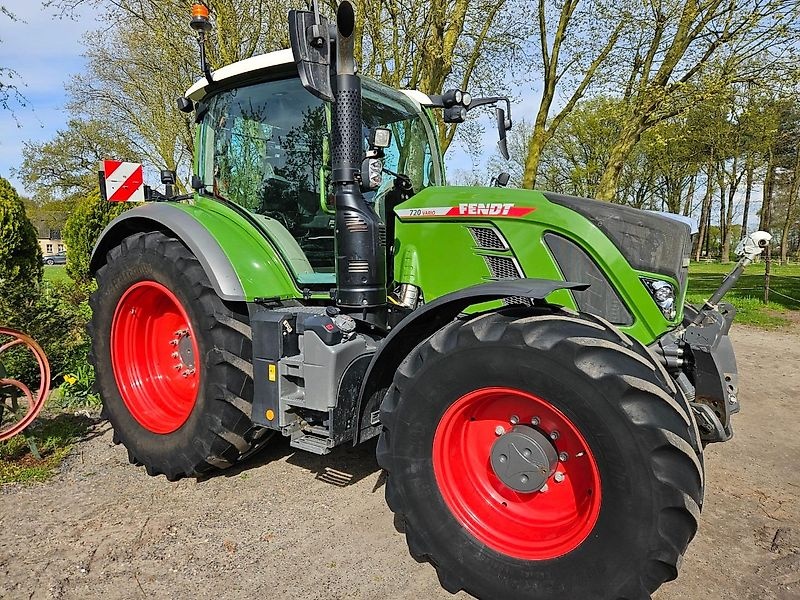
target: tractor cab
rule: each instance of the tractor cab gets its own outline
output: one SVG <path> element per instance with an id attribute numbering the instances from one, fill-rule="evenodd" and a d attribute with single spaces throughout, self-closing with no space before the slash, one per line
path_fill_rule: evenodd
<path id="1" fill-rule="evenodd" d="M 331 173 L 331 104 L 309 93 L 302 85 L 290 50 L 282 50 L 234 63 L 215 72 L 212 85 L 202 78 L 185 95 L 193 103 L 199 123 L 195 169 L 199 191 L 245 210 L 259 224 L 262 231 L 282 254 L 298 284 L 304 286 L 335 284 L 334 232 L 335 214 Z M 394 178 L 387 173 L 404 174 L 415 192 L 443 183 L 443 166 L 433 122 L 423 106 L 431 100 L 418 91 L 399 91 L 362 77 L 362 139 L 364 152 L 369 151 L 370 132 L 378 129 L 389 130 L 388 146 L 381 148 L 382 166 L 386 171 L 365 190 L 365 199 L 382 218 L 386 217 L 386 196 L 392 190 Z"/>

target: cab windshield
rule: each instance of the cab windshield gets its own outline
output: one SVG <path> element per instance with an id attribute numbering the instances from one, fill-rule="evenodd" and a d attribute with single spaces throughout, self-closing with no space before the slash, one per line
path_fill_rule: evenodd
<path id="1" fill-rule="evenodd" d="M 335 269 L 329 139 L 330 107 L 305 90 L 297 77 L 254 84 L 217 93 L 204 103 L 201 133 L 202 151 L 199 174 L 205 185 L 214 195 L 244 207 L 256 217 L 290 266 L 300 284 L 331 283 Z M 431 122 L 421 114 L 417 105 L 403 94 L 369 80 L 363 80 L 363 128 L 365 149 L 369 128 L 386 127 L 392 130 L 392 145 L 385 150 L 385 168 L 409 176 L 417 192 L 428 186 L 440 183 L 441 171 Z M 394 180 L 387 175 L 378 191 L 366 196 L 382 215 L 382 198 Z"/>

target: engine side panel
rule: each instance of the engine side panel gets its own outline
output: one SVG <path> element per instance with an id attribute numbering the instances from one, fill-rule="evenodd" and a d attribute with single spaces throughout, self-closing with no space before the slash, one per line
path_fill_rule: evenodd
<path id="1" fill-rule="evenodd" d="M 431 187 L 422 191 L 396 209 L 395 278 L 398 282 L 413 283 L 421 288 L 426 302 L 453 291 L 475 284 L 515 275 L 511 266 L 517 266 L 516 276 L 567 280 L 546 241 L 546 233 L 555 234 L 578 246 L 598 269 L 586 276 L 601 274 L 631 317 L 619 323 L 620 328 L 646 345 L 681 322 L 681 309 L 673 320 L 666 319 L 641 280 L 645 277 L 667 280 L 678 290 L 677 306 L 682 307 L 684 291 L 679 280 L 669 276 L 635 269 L 605 233 L 584 216 L 567 207 L 549 201 L 543 193 L 527 190 L 490 188 Z M 495 228 L 508 247 L 485 248 L 472 232 L 475 227 Z M 552 293 L 547 300 L 572 308 L 578 308 L 577 295 L 596 293 L 590 289 L 586 292 L 559 290 Z M 575 281 L 575 275 L 571 271 L 569 279 Z"/>

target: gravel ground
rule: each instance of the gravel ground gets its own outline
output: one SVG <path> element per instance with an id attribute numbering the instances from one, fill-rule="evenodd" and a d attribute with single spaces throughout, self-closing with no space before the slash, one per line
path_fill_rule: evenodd
<path id="1" fill-rule="evenodd" d="M 280 440 L 241 467 L 207 480 L 169 483 L 163 477 L 151 478 L 127 462 L 125 449 L 112 445 L 108 425 L 102 422 L 78 448 L 51 483 L 28 486 L 6 486 L 0 493 L 0 598 L 20 599 L 151 598 L 390 598 L 427 599 L 452 597 L 439 587 L 433 568 L 412 560 L 383 500 L 383 481 L 370 445 L 353 450 L 341 449 L 324 458 L 294 451 Z M 742 411 L 735 421 L 737 433 L 732 442 L 710 446 L 706 455 L 706 499 L 698 536 L 689 549 L 679 579 L 662 587 L 655 599 L 800 599 L 800 435 L 800 337 L 796 333 L 768 332 L 740 327 L 732 331 L 740 366 Z"/>

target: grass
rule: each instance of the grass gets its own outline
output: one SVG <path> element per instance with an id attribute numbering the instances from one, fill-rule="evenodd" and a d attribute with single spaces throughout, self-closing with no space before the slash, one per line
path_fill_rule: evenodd
<path id="1" fill-rule="evenodd" d="M 55 474 L 75 443 L 84 438 L 89 428 L 95 422 L 91 418 L 81 415 L 62 413 L 59 414 L 40 416 L 24 433 L 0 443 L 0 484 L 41 482 L 45 481 Z M 32 453 L 25 435 L 32 438 L 41 456 L 41 460 L 37 459 Z"/>
<path id="2" fill-rule="evenodd" d="M 761 262 L 750 266 L 739 280 L 735 288 L 725 296 L 725 301 L 729 302 L 737 308 L 736 322 L 771 329 L 786 327 L 800 316 L 800 264 L 784 265 L 772 264 L 770 280 L 770 302 L 763 305 L 765 264 Z M 726 274 L 733 268 L 734 264 L 704 263 L 692 263 L 690 269 L 689 288 L 687 298 L 689 302 L 697 304 L 705 301 L 719 285 Z"/>
<path id="3" fill-rule="evenodd" d="M 52 283 L 70 281 L 70 279 L 66 272 L 66 267 L 63 265 L 54 265 L 52 266 L 44 265 L 44 280 Z"/>

